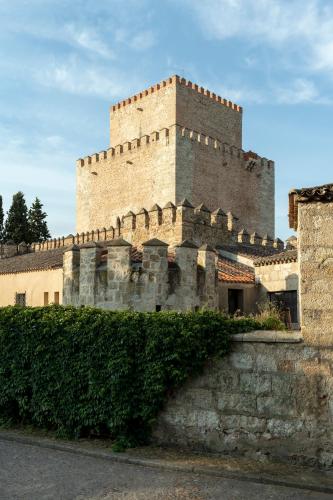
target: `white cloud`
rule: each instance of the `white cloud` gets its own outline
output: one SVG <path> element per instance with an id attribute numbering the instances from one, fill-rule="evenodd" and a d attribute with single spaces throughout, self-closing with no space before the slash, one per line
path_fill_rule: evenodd
<path id="1" fill-rule="evenodd" d="M 101 97 L 107 99 L 117 98 L 130 92 L 135 85 L 136 77 L 128 78 L 116 69 L 108 69 L 103 66 L 83 64 L 72 57 L 66 61 L 61 63 L 57 62 L 50 63 L 49 65 L 37 70 L 34 74 L 35 79 L 42 85 L 59 89 L 66 92 L 79 95 L 89 95 Z"/>
<path id="2" fill-rule="evenodd" d="M 237 87 L 220 86 L 217 84 L 213 85 L 207 85 L 207 88 L 214 88 L 218 94 L 222 97 L 240 105 L 243 103 L 255 103 L 259 104 L 265 102 L 266 98 L 265 94 L 257 90 L 254 90 L 243 86 Z"/>
<path id="3" fill-rule="evenodd" d="M 198 15 L 203 30 L 208 37 L 219 39 L 236 38 L 246 39 L 252 42 L 263 42 L 271 45 L 278 49 L 294 54 L 298 51 L 307 67 L 313 70 L 333 71 L 333 4 L 324 0 L 291 0 L 287 1 L 277 0 L 205 0 L 197 1 L 183 0 L 193 8 Z"/>
<path id="4" fill-rule="evenodd" d="M 155 36 L 153 32 L 149 30 L 145 31 L 143 31 L 136 34 L 132 39 L 130 43 L 131 48 L 142 51 L 145 50 L 152 48 L 155 43 Z"/>
<path id="5" fill-rule="evenodd" d="M 68 25 L 66 28 L 66 33 L 68 34 L 69 40 L 73 42 L 80 47 L 88 50 L 101 56 L 105 58 L 111 59 L 115 58 L 115 54 L 113 50 L 103 41 L 98 37 L 97 33 L 94 32 L 85 28 L 80 28 L 73 25 Z"/>
<path id="6" fill-rule="evenodd" d="M 288 87 L 282 88 L 278 88 L 276 91 L 277 98 L 279 102 L 287 104 L 297 104 L 307 102 L 315 102 L 320 100 L 318 91 L 314 83 L 308 80 L 302 79 L 297 79 Z"/>

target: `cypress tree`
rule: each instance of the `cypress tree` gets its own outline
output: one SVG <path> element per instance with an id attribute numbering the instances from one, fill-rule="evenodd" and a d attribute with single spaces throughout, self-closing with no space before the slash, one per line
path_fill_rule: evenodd
<path id="1" fill-rule="evenodd" d="M 42 209 L 43 205 L 37 197 L 29 210 L 28 217 L 28 221 L 30 237 L 30 242 L 42 242 L 50 238 L 50 234 L 48 229 L 46 219 L 47 215 Z"/>
<path id="2" fill-rule="evenodd" d="M 4 217 L 3 204 L 3 200 L 1 194 L 0 196 L 0 243 L 3 243 L 4 231 Z"/>
<path id="3" fill-rule="evenodd" d="M 17 244 L 23 242 L 30 243 L 30 238 L 28 220 L 28 212 L 27 207 L 24 196 L 23 192 L 19 192 L 13 195 L 12 204 L 7 214 L 7 219 L 5 225 L 4 233 L 4 237 L 5 241 L 12 240 Z"/>

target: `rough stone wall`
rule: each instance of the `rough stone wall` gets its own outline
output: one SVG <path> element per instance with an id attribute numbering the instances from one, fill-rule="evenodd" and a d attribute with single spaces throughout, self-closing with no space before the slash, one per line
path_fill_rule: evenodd
<path id="1" fill-rule="evenodd" d="M 321 350 L 300 344 L 234 342 L 231 354 L 219 361 L 209 362 L 203 375 L 191 381 L 171 398 L 160 415 L 154 434 L 155 441 L 161 444 L 190 447 L 194 449 L 243 455 L 257 459 L 269 458 L 289 462 L 328 466 L 333 464 L 333 387 L 332 368 L 333 358 L 331 349 Z"/>
<path id="2" fill-rule="evenodd" d="M 136 213 L 144 207 L 149 210 L 156 203 L 162 207 L 169 201 L 175 204 L 186 198 L 194 205 L 204 204 L 212 210 L 221 207 L 224 211 L 233 211 L 248 230 L 274 236 L 274 164 L 253 154 L 250 159 L 242 150 L 242 108 L 184 79 L 175 76 L 111 107 L 111 142 L 114 147 L 77 161 L 77 232 L 81 233 L 116 224 L 116 217 L 124 215 L 130 211 Z"/>
<path id="3" fill-rule="evenodd" d="M 191 130 L 195 130 L 209 137 L 213 137 L 222 142 L 228 143 L 238 148 L 242 148 L 242 110 L 237 106 L 232 104 L 228 105 L 222 104 L 212 97 L 213 93 L 209 92 L 200 92 L 196 89 L 178 82 L 176 93 L 176 121 L 171 123 L 176 123 Z"/>
<path id="4" fill-rule="evenodd" d="M 110 112 L 110 144 L 114 146 L 163 128 L 168 127 L 177 123 L 190 129 L 198 130 L 208 136 L 214 137 L 221 141 L 226 142 L 240 148 L 242 147 L 242 109 L 231 102 L 178 76 L 175 75 L 111 107 Z"/>
<path id="5" fill-rule="evenodd" d="M 96 155 L 77 161 L 77 233 L 116 225 L 116 218 L 127 213 L 131 210 L 137 213 L 144 207 L 151 208 L 155 202 L 163 206 L 168 202 L 175 200 L 175 149 L 174 134 L 165 129 L 157 133 L 153 133 Z"/>
<path id="6" fill-rule="evenodd" d="M 142 262 L 132 262 L 132 245 L 121 238 L 110 242 L 107 248 L 107 255 L 102 260 L 102 248 L 95 242 L 89 242 L 80 248 L 74 245 L 66 250 L 64 254 L 64 288 L 64 304 L 88 305 L 117 310 L 155 311 L 156 309 L 185 311 L 193 310 L 197 307 L 217 308 L 217 283 L 215 265 L 215 252 L 206 247 L 199 248 L 189 241 L 175 247 L 175 256 L 169 263 L 168 245 L 156 239 L 150 240 L 143 243 Z"/>
<path id="7" fill-rule="evenodd" d="M 332 284 L 333 276 L 333 203 L 311 202 L 309 203 L 298 203 L 299 259 L 300 285 L 301 323 L 303 336 L 307 343 L 318 345 L 332 345 L 333 337 L 333 288 Z"/>
<path id="8" fill-rule="evenodd" d="M 204 203 L 211 211 L 220 206 L 225 212 L 231 211 L 238 217 L 241 225 L 251 232 L 255 231 L 262 235 L 267 234 L 273 238 L 275 233 L 274 220 L 275 188 L 274 163 L 264 158 L 247 159 L 242 150 L 206 136 L 195 131 L 185 128 L 177 127 L 176 156 L 176 201 L 186 198 L 195 206 Z"/>
<path id="9" fill-rule="evenodd" d="M 282 291 L 287 291 L 298 290 L 298 284 L 299 280 L 298 273 L 298 262 L 288 262 L 284 263 L 275 263 L 267 265 L 255 266 L 255 274 L 258 281 L 261 285 L 262 293 Z"/>

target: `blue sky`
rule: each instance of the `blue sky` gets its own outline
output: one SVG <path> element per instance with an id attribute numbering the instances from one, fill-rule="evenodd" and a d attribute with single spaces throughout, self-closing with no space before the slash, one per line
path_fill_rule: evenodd
<path id="1" fill-rule="evenodd" d="M 283 238 L 290 236 L 287 221 L 287 193 L 293 187 L 309 186 L 333 181 L 331 156 L 333 96 L 333 1 L 327 0 L 154 0 L 0 0 L 0 135 L 1 179 L 0 190 L 7 210 L 13 193 L 22 189 L 29 204 L 36 195 L 41 198 L 49 215 L 49 225 L 53 236 L 65 235 L 75 230 L 75 159 L 108 147 L 108 111 L 111 104 L 175 73 L 185 77 L 243 106 L 243 147 L 274 160 L 276 164 L 276 211 L 277 235 Z"/>

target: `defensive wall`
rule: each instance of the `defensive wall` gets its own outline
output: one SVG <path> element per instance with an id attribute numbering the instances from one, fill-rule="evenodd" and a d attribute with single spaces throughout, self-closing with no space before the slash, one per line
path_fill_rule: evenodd
<path id="1" fill-rule="evenodd" d="M 77 305 L 93 305 L 107 309 L 120 310 L 155 311 L 172 309 L 181 311 L 194 310 L 200 306 L 216 310 L 218 293 L 217 288 L 216 253 L 212 248 L 206 245 L 199 248 L 191 242 L 186 241 L 174 248 L 172 254 L 168 254 L 168 245 L 156 238 L 143 243 L 141 256 L 128 242 L 121 238 L 107 243 L 106 248 L 95 242 L 89 242 L 79 248 L 75 245 L 68 248 L 64 254 L 64 278 L 63 303 Z"/>
<path id="2" fill-rule="evenodd" d="M 162 240 L 172 247 L 187 239 L 192 241 L 198 246 L 205 244 L 215 247 L 230 243 L 236 243 L 276 248 L 283 251 L 284 243 L 279 239 L 273 239 L 267 235 L 262 236 L 255 232 L 250 233 L 240 227 L 239 221 L 231 212 L 225 213 L 220 207 L 212 212 L 202 204 L 195 208 L 185 199 L 176 206 L 169 201 L 162 209 L 156 204 L 148 210 L 143 209 L 136 213 L 130 211 L 125 215 L 117 218 L 116 225 L 108 228 L 102 227 L 94 230 L 51 239 L 41 243 L 24 244 L 16 245 L 12 243 L 0 245 L 0 259 L 26 253 L 44 251 L 67 247 L 74 244 L 79 245 L 90 242 L 104 242 L 122 237 L 135 246 L 142 247 L 143 242 L 153 238 L 157 238 Z"/>
<path id="3" fill-rule="evenodd" d="M 90 156 L 77 160 L 77 231 L 80 233 L 94 228 L 115 225 L 117 217 L 130 211 L 136 213 L 144 207 L 150 207 L 157 203 L 162 207 L 169 201 L 176 204 L 186 197 L 193 205 L 205 204 L 210 211 L 221 205 L 226 212 L 231 211 L 240 219 L 242 226 L 249 230 L 274 236 L 274 163 L 251 152 L 246 152 L 236 147 L 212 137 L 187 128 L 182 125 L 176 124 Z"/>

